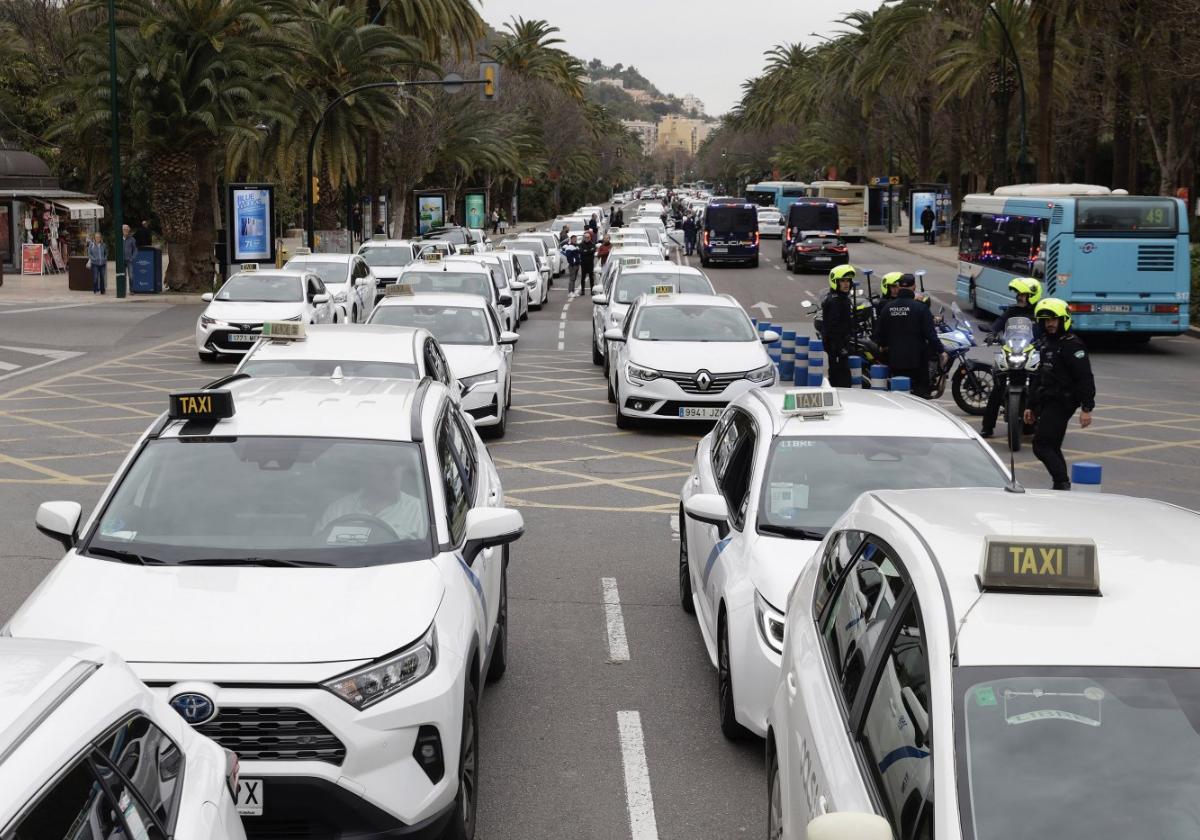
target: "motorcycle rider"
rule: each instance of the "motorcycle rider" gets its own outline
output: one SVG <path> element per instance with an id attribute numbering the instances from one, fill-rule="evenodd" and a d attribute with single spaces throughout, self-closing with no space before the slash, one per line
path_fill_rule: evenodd
<path id="1" fill-rule="evenodd" d="M 888 300 L 895 298 L 899 290 L 898 283 L 904 273 L 897 271 L 893 271 L 882 276 L 880 283 L 880 296 L 875 304 L 877 317 Z"/>
<path id="2" fill-rule="evenodd" d="M 850 292 L 856 277 L 856 269 L 850 264 L 834 267 L 829 273 L 829 292 L 822 301 L 822 334 L 828 366 L 828 380 L 833 387 L 851 387 L 851 378 L 849 364 L 850 347 L 855 328 L 854 316 Z"/>
<path id="3" fill-rule="evenodd" d="M 943 368 L 948 362 L 948 357 L 937 334 L 932 314 L 928 306 L 915 298 L 915 278 L 910 274 L 905 274 L 897 281 L 898 291 L 897 296 L 885 302 L 880 311 L 874 337 L 887 359 L 892 377 L 903 376 L 910 378 L 912 393 L 926 399 L 930 398 L 929 361 L 939 357 Z"/>
<path id="4" fill-rule="evenodd" d="M 1081 428 L 1087 428 L 1091 423 L 1095 402 L 1096 388 L 1086 347 L 1071 330 L 1072 320 L 1067 303 L 1059 299 L 1046 297 L 1035 306 L 1035 316 L 1043 330 L 1043 337 L 1039 342 L 1041 358 L 1039 378 L 1030 394 L 1029 405 L 1023 418 L 1027 424 L 1036 424 L 1033 439 L 1033 452 L 1049 471 L 1055 490 L 1069 490 L 1071 485 L 1062 446 L 1070 419 L 1077 409 L 1082 409 L 1079 420 Z"/>
<path id="5" fill-rule="evenodd" d="M 991 334 L 988 339 L 989 344 L 999 343 L 1009 319 L 1016 317 L 1022 317 L 1034 321 L 1035 306 L 1041 298 L 1042 290 L 1040 282 L 1033 277 L 1014 278 L 1007 287 L 1016 294 L 1016 303 L 1007 307 L 991 326 Z M 1002 371 L 993 370 L 993 387 L 983 417 L 980 435 L 986 439 L 993 436 L 998 414 L 1006 393 L 1007 377 Z M 1035 337 L 1039 337 L 1040 329 L 1035 327 Z M 1015 422 L 1015 418 L 1009 418 L 1009 422 Z"/>

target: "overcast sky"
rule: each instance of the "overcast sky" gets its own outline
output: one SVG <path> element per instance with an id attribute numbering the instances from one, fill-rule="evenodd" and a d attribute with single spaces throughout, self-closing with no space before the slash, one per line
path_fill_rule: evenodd
<path id="1" fill-rule="evenodd" d="M 740 99 L 740 83 L 762 72 L 765 51 L 782 42 L 819 43 L 810 33 L 832 34 L 840 28 L 836 22 L 850 10 L 877 7 L 879 0 L 595 0 L 586 3 L 569 0 L 481 0 L 483 17 L 497 29 L 514 16 L 546 20 L 559 28 L 567 50 L 585 61 L 598 57 L 606 64 L 633 65 L 661 91 L 681 96 L 692 91 L 704 102 L 708 113 L 717 116 L 729 110 Z"/>

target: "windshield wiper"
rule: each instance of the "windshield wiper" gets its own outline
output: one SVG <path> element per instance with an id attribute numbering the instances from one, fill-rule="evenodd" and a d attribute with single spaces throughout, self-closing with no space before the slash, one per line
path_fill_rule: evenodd
<path id="1" fill-rule="evenodd" d="M 291 560 L 269 557 L 235 557 L 231 558 L 197 558 L 180 561 L 177 565 L 216 566 L 253 566 L 276 567 L 330 567 L 335 564 L 319 561 Z"/>
<path id="2" fill-rule="evenodd" d="M 166 565 L 165 562 L 156 558 L 127 551 L 100 547 L 90 547 L 86 550 L 90 554 L 117 560 L 122 562 L 143 565 Z"/>
<path id="3" fill-rule="evenodd" d="M 809 528 L 777 525 L 768 523 L 763 523 L 758 526 L 760 532 L 788 537 L 816 540 L 822 540 L 827 532 Z"/>

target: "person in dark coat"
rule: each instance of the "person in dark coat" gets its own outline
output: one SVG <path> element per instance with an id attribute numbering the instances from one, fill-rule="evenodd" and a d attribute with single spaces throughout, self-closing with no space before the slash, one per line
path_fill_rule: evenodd
<path id="1" fill-rule="evenodd" d="M 1002 343 L 1002 337 L 1009 320 L 1018 317 L 1026 318 L 1033 322 L 1035 315 L 1035 306 L 1041 298 L 1041 283 L 1034 278 L 1014 278 L 1007 287 L 1015 293 L 1016 303 L 1008 307 L 991 325 L 991 336 L 988 343 Z M 1007 375 L 1001 371 L 993 369 L 993 385 L 981 424 L 981 436 L 985 438 L 993 436 L 1000 408 L 1007 392 Z M 1040 332 L 1040 328 L 1035 328 L 1035 339 Z M 1015 422 L 1014 418 L 1009 418 L 1009 422 Z"/>
<path id="2" fill-rule="evenodd" d="M 927 244 L 935 244 L 935 236 L 934 225 L 936 218 L 934 211 L 930 206 L 926 206 L 920 216 L 920 221 L 922 225 L 924 233 L 924 239 Z"/>
<path id="3" fill-rule="evenodd" d="M 597 245 L 590 228 L 585 234 L 583 242 L 579 245 L 580 265 L 580 294 L 584 295 L 584 283 L 586 282 L 588 295 L 592 294 L 592 288 L 595 281 L 594 273 Z"/>
<path id="4" fill-rule="evenodd" d="M 695 250 L 697 239 L 697 227 L 695 219 L 690 214 L 684 219 L 682 227 L 684 235 L 686 255 L 691 256 Z"/>
<path id="5" fill-rule="evenodd" d="M 897 297 L 888 301 L 881 307 L 875 330 L 875 340 L 886 356 L 892 377 L 901 376 L 910 378 L 912 393 L 926 399 L 930 398 L 929 362 L 941 356 L 943 366 L 948 360 L 936 331 L 932 314 L 928 306 L 915 298 L 916 281 L 912 274 L 904 274 L 897 283 L 899 290 Z"/>
<path id="6" fill-rule="evenodd" d="M 855 327 L 850 293 L 856 278 L 856 269 L 849 264 L 836 267 L 828 273 L 830 290 L 821 302 L 822 320 L 822 337 L 826 354 L 829 383 L 835 387 L 851 387 L 851 376 L 849 364 L 850 349 Z"/>
<path id="7" fill-rule="evenodd" d="M 149 220 L 142 220 L 139 228 L 134 231 L 134 237 L 136 244 L 138 250 L 144 250 L 152 247 L 152 233 Z"/>

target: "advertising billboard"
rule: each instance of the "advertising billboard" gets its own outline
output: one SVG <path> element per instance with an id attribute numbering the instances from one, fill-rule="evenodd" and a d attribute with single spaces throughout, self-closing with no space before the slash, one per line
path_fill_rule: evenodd
<path id="1" fill-rule="evenodd" d="M 420 235 L 424 234 L 435 228 L 442 227 L 445 222 L 445 196 L 439 193 L 435 194 L 429 193 L 422 194 L 418 193 L 416 197 L 417 228 Z"/>
<path id="2" fill-rule="evenodd" d="M 935 220 L 938 209 L 937 204 L 937 193 L 913 191 L 911 195 L 911 202 L 909 216 L 910 228 L 909 232 L 910 236 L 924 236 L 924 229 L 921 222 L 922 214 L 927 207 L 935 213 Z"/>
<path id="3" fill-rule="evenodd" d="M 268 262 L 275 260 L 274 218 L 274 186 L 267 184 L 231 184 L 229 188 L 228 207 L 230 229 L 231 263 Z"/>
<path id="4" fill-rule="evenodd" d="M 482 192 L 468 192 L 465 197 L 465 224 L 467 228 L 482 229 L 486 226 L 486 194 Z"/>

